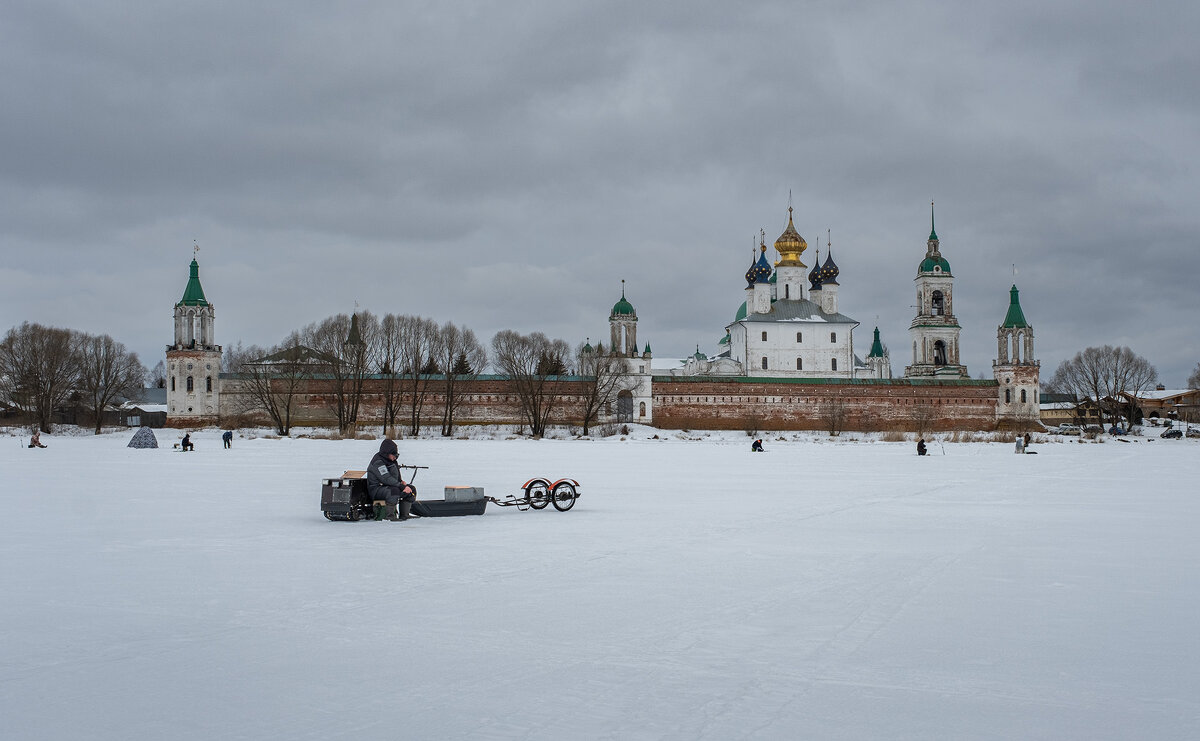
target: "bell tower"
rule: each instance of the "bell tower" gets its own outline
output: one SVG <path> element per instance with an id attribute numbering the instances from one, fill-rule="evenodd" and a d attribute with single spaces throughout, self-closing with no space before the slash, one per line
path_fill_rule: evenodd
<path id="1" fill-rule="evenodd" d="M 919 265 L 916 279 L 918 312 L 910 326 L 910 336 L 912 340 L 912 364 L 905 369 L 905 377 L 932 377 L 956 379 L 968 379 L 969 375 L 966 367 L 959 363 L 959 336 L 961 328 L 953 312 L 953 277 L 948 261 L 940 254 L 940 245 L 933 219 L 933 205 L 931 201 L 931 229 L 925 257 Z"/>
<path id="2" fill-rule="evenodd" d="M 173 426 L 197 426 L 217 423 L 219 415 L 221 346 L 214 343 L 215 314 L 213 305 L 207 301 L 199 277 L 199 266 L 195 254 L 199 248 L 195 247 L 188 280 L 182 299 L 174 306 L 174 342 L 166 348 L 168 423 Z"/>

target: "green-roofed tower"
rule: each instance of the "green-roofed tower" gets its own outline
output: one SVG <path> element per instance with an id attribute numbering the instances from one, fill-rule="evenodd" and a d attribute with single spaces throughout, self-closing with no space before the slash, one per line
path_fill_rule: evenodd
<path id="1" fill-rule="evenodd" d="M 949 379 L 970 379 L 967 368 L 959 363 L 959 337 L 961 329 L 953 312 L 953 278 L 948 261 L 940 254 L 940 244 L 933 219 L 933 205 L 931 201 L 931 225 L 926 254 L 919 266 L 915 280 L 918 312 L 909 328 L 912 341 L 912 364 L 905 369 L 905 377 L 933 377 Z"/>
<path id="2" fill-rule="evenodd" d="M 1027 322 L 1019 301 L 1019 292 L 1015 284 L 1010 289 L 1010 303 L 1003 322 L 997 329 L 997 357 L 993 364 L 993 373 L 998 385 L 998 396 L 997 416 L 1000 429 L 1021 432 L 1039 429 L 1040 425 L 1040 362 L 1034 356 L 1034 328 Z"/>
<path id="3" fill-rule="evenodd" d="M 181 299 L 174 307 L 174 341 L 166 349 L 168 423 L 179 425 L 216 423 L 219 418 L 221 347 L 215 343 L 215 309 L 206 297 L 200 282 L 198 261 L 194 256 L 190 264 L 189 278 Z"/>

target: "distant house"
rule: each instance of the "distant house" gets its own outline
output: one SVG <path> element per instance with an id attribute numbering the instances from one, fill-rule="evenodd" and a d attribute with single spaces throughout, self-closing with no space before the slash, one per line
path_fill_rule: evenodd
<path id="1" fill-rule="evenodd" d="M 1074 394 L 1044 392 L 1040 395 L 1039 406 L 1040 418 L 1043 424 L 1050 428 L 1061 424 L 1072 423 L 1078 423 L 1080 419 L 1077 409 L 1080 403 Z"/>
<path id="2" fill-rule="evenodd" d="M 1168 389 L 1160 386 L 1135 398 L 1146 419 L 1163 419 L 1200 421 L 1200 389 Z"/>
<path id="3" fill-rule="evenodd" d="M 155 428 L 165 427 L 167 416 L 167 392 L 165 388 L 150 387 L 141 389 L 139 393 L 106 411 L 106 423 L 131 427 L 145 426 Z"/>

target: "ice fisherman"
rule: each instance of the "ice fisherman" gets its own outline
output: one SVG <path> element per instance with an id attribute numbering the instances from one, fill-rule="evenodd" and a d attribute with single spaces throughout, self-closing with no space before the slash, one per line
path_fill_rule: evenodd
<path id="1" fill-rule="evenodd" d="M 927 455 L 927 448 L 925 440 L 923 438 L 919 438 L 917 445 L 917 453 L 919 456 L 923 456 Z"/>
<path id="2" fill-rule="evenodd" d="M 412 505 L 416 494 L 415 487 L 403 481 L 397 461 L 398 457 L 398 447 L 392 439 L 384 439 L 381 444 L 379 451 L 374 455 L 367 469 L 367 485 L 369 496 L 374 500 L 383 499 L 386 503 L 386 518 L 391 521 L 400 521 L 409 519 Z"/>
<path id="3" fill-rule="evenodd" d="M 181 448 L 183 452 L 191 451 L 194 450 L 194 445 L 191 441 L 190 432 L 185 434 L 181 443 Z"/>
<path id="4" fill-rule="evenodd" d="M 225 449 L 230 449 L 233 436 L 232 431 L 225 431 L 222 436 L 223 444 Z"/>
<path id="5" fill-rule="evenodd" d="M 35 428 L 30 439 L 29 448 L 46 448 L 47 446 L 41 443 L 40 438 L 40 429 Z"/>
<path id="6" fill-rule="evenodd" d="M 1015 441 L 1015 448 L 1014 452 L 1017 454 L 1023 454 L 1025 451 L 1026 438 L 1024 436 L 1017 434 Z"/>
<path id="7" fill-rule="evenodd" d="M 756 439 L 752 444 L 751 452 L 764 452 L 762 441 L 761 439 Z"/>

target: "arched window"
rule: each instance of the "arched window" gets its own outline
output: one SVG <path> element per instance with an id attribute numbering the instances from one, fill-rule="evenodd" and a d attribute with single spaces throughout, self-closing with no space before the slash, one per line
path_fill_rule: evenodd
<path id="1" fill-rule="evenodd" d="M 212 376 L 208 376 L 206 379 L 206 392 L 211 393 L 213 389 L 212 386 Z"/>
<path id="2" fill-rule="evenodd" d="M 934 344 L 934 364 L 939 366 L 947 364 L 946 346 L 944 341 L 938 339 Z"/>
<path id="3" fill-rule="evenodd" d="M 194 382 L 192 376 L 188 376 L 186 379 L 186 391 L 191 394 L 194 390 Z"/>
<path id="4" fill-rule="evenodd" d="M 831 343 L 836 343 L 837 341 L 837 336 L 836 332 L 831 332 L 830 336 L 831 340 Z"/>
<path id="5" fill-rule="evenodd" d="M 945 313 L 944 298 L 943 293 L 939 290 L 935 290 L 932 295 L 932 315 L 942 315 Z"/>
<path id="6" fill-rule="evenodd" d="M 764 370 L 768 368 L 768 362 L 766 357 L 765 356 L 761 358 L 761 368 L 764 369 Z"/>
<path id="7" fill-rule="evenodd" d="M 639 402 L 639 417 L 646 417 L 646 406 L 645 402 Z"/>
<path id="8" fill-rule="evenodd" d="M 761 334 L 761 338 L 764 343 L 767 339 L 767 333 L 768 332 L 764 331 Z"/>
<path id="9" fill-rule="evenodd" d="M 176 391 L 176 379 L 173 375 L 170 380 L 171 391 L 173 392 Z"/>
<path id="10" fill-rule="evenodd" d="M 1027 394 L 1025 389 L 1020 390 L 1020 399 L 1021 403 L 1026 403 L 1027 401 Z"/>
<path id="11" fill-rule="evenodd" d="M 803 370 L 802 360 L 803 359 L 798 357 L 796 360 L 796 369 L 799 370 Z"/>
<path id="12" fill-rule="evenodd" d="M 1011 403 L 1011 390 L 1009 389 L 1005 389 L 1005 402 L 1006 404 Z"/>
<path id="13" fill-rule="evenodd" d="M 796 337 L 796 342 L 798 343 L 802 343 L 802 334 L 801 332 L 797 332 Z"/>
<path id="14" fill-rule="evenodd" d="M 790 297 L 790 285 L 786 284 L 785 285 L 785 299 L 791 298 Z"/>
<path id="15" fill-rule="evenodd" d="M 831 370 L 833 371 L 837 371 L 837 360 L 838 359 L 835 358 L 831 359 Z"/>

